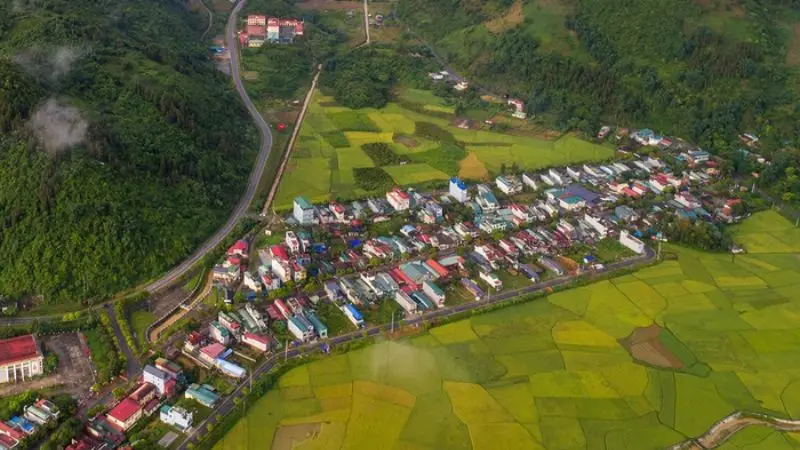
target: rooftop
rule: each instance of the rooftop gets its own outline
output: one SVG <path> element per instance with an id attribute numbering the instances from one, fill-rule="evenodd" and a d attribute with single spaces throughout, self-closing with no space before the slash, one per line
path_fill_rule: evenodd
<path id="1" fill-rule="evenodd" d="M 302 196 L 297 196 L 294 201 L 296 205 L 303 209 L 310 209 L 312 208 L 312 204 L 310 203 L 308 199 Z"/>
<path id="2" fill-rule="evenodd" d="M 125 398 L 116 406 L 108 413 L 108 416 L 113 418 L 121 422 L 125 422 L 137 412 L 140 410 L 140 406 L 137 402 L 130 398 Z"/>
<path id="3" fill-rule="evenodd" d="M 34 336 L 32 335 L 26 335 L 0 341 L 0 366 L 15 362 L 28 360 L 42 356 L 40 352 Z"/>

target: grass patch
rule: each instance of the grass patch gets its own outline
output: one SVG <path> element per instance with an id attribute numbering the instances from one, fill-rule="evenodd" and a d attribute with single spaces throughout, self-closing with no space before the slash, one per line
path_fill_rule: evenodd
<path id="1" fill-rule="evenodd" d="M 329 118 L 337 128 L 343 131 L 381 132 L 381 129 L 375 125 L 375 124 L 365 112 L 349 110 L 347 111 L 338 112 L 328 114 Z"/>
<path id="2" fill-rule="evenodd" d="M 445 143 L 439 148 L 422 153 L 417 153 L 410 155 L 412 161 L 426 164 L 442 172 L 451 176 L 458 175 L 460 168 L 459 162 L 464 159 L 467 155 L 466 151 L 458 145 L 451 143 Z"/>

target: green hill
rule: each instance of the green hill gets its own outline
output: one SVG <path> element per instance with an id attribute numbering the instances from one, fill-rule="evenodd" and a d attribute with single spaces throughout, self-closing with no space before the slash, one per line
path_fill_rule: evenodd
<path id="1" fill-rule="evenodd" d="M 727 150 L 740 131 L 758 132 L 767 147 L 775 148 L 787 138 L 795 139 L 798 114 L 796 88 L 798 84 L 795 65 L 800 61 L 800 2 L 788 0 L 399 0 L 398 11 L 404 22 L 456 68 L 495 90 L 520 96 L 527 101 L 529 109 L 557 128 L 578 128 L 589 133 L 605 122 L 631 126 L 646 126 L 685 137 L 720 151 Z"/>
<path id="2" fill-rule="evenodd" d="M 247 115 L 226 77 L 216 70 L 200 37 L 207 24 L 205 15 L 189 12 L 181 0 L 18 0 L 0 2 L 0 226 L 0 294 L 14 296 L 33 295 L 50 302 L 110 294 L 152 277 L 179 261 L 224 222 L 242 192 L 257 149 Z"/>

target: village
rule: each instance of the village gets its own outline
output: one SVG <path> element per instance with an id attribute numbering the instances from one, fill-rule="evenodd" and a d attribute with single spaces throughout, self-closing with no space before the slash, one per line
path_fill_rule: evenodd
<path id="1" fill-rule="evenodd" d="M 608 264 L 656 256 L 644 242 L 666 240 L 658 226 L 660 218 L 671 215 L 688 221 L 738 221 L 737 199 L 711 196 L 704 187 L 718 179 L 719 164 L 706 152 L 655 135 L 649 130 L 638 130 L 629 135 L 637 148 L 622 151 L 624 157 L 602 163 L 550 168 L 536 172 L 504 173 L 489 183 L 470 184 L 453 176 L 446 191 L 424 192 L 396 187 L 383 196 L 343 203 L 314 204 L 299 196 L 282 224 L 262 230 L 254 239 L 236 241 L 210 273 L 220 300 L 197 329 L 179 337 L 180 343 L 151 361 L 111 409 L 90 419 L 83 436 L 68 449 L 94 448 L 97 444 L 120 445 L 130 430 L 139 429 L 154 416 L 170 429 L 161 442 L 165 447 L 208 415 L 229 389 L 247 377 L 262 358 L 309 343 L 322 342 L 369 325 L 397 324 L 429 312 L 487 299 L 502 294 L 510 298 L 531 292 L 548 280 L 570 279 L 578 275 L 602 273 Z M 0 446 L 11 448 L 39 425 L 58 416 L 58 411 L 43 399 L 25 409 L 25 415 L 0 424 Z M 31 354 L 27 374 L 31 373 L 41 355 Z M 660 148 L 660 158 L 648 153 L 647 148 Z M 603 128 L 597 138 L 605 138 L 612 130 Z M 204 374 L 200 378 L 186 376 L 187 371 Z"/>

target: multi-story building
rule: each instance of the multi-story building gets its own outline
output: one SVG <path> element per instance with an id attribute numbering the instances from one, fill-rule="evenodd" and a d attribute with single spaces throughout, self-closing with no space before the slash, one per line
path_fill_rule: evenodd
<path id="1" fill-rule="evenodd" d="M 169 375 L 165 372 L 151 365 L 147 365 L 144 369 L 143 374 L 143 381 L 152 384 L 158 390 L 159 395 L 164 395 L 166 390 L 166 384 L 170 379 Z"/>
<path id="2" fill-rule="evenodd" d="M 443 307 L 445 302 L 445 295 L 444 291 L 433 283 L 429 281 L 423 281 L 422 286 L 423 291 L 427 296 L 430 299 L 434 302 L 437 308 Z"/>
<path id="3" fill-rule="evenodd" d="M 400 211 L 404 211 L 410 209 L 410 198 L 409 194 L 396 187 L 385 195 L 388 202 L 395 210 Z"/>
<path id="4" fill-rule="evenodd" d="M 520 193 L 522 190 L 522 185 L 516 177 L 516 176 L 511 175 L 509 176 L 498 176 L 495 180 L 496 185 L 504 194 L 509 195 L 514 195 Z"/>
<path id="5" fill-rule="evenodd" d="M 399 290 L 395 293 L 394 300 L 408 313 L 413 313 L 417 311 L 417 304 L 405 291 Z"/>
<path id="6" fill-rule="evenodd" d="M 456 177 L 450 178 L 449 189 L 449 194 L 457 201 L 461 203 L 467 202 L 470 198 L 467 185 L 460 179 Z"/>
<path id="7" fill-rule="evenodd" d="M 312 327 L 299 317 L 290 317 L 287 322 L 288 328 L 291 334 L 300 341 L 305 342 L 312 339 L 314 335 L 314 332 Z"/>
<path id="8" fill-rule="evenodd" d="M 314 223 L 314 209 L 312 204 L 305 197 L 299 196 L 294 199 L 293 210 L 293 216 L 295 220 L 297 220 L 300 225 L 310 225 Z"/>
<path id="9" fill-rule="evenodd" d="M 193 413 L 183 408 L 177 406 L 163 405 L 160 410 L 160 420 L 164 423 L 174 426 L 182 430 L 186 430 L 192 426 L 193 418 Z"/>

